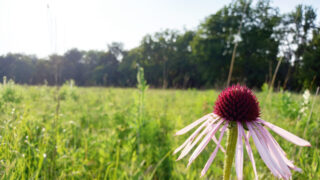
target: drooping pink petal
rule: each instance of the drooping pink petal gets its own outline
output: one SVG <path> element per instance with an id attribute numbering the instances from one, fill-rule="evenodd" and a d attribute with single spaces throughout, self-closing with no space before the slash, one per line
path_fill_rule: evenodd
<path id="1" fill-rule="evenodd" d="M 281 178 L 281 174 L 277 171 L 278 168 L 274 163 L 271 158 L 267 149 L 260 141 L 257 135 L 253 129 L 254 127 L 251 126 L 251 122 L 246 122 L 247 126 L 249 129 L 251 135 L 254 141 L 255 145 L 256 146 L 261 158 L 262 158 L 265 163 L 270 170 L 273 174 L 275 176 Z"/>
<path id="2" fill-rule="evenodd" d="M 212 119 L 216 119 L 217 118 L 212 118 L 213 115 L 213 113 L 210 113 L 195 121 L 184 128 L 178 131 L 178 133 L 177 131 L 175 135 L 181 135 L 186 133 L 192 129 L 199 124 L 206 120 L 211 118 Z"/>
<path id="3" fill-rule="evenodd" d="M 284 161 L 288 166 L 290 168 L 296 171 L 297 171 L 301 172 L 302 170 L 294 165 L 292 161 L 287 158 L 285 153 L 281 147 L 268 131 L 264 128 L 263 127 L 263 131 L 265 131 L 265 135 L 268 136 L 269 140 L 270 138 L 274 144 L 274 145 L 277 149 L 279 154 Z"/>
<path id="4" fill-rule="evenodd" d="M 199 127 L 198 128 L 196 131 L 195 130 L 191 136 L 189 136 L 189 137 L 182 145 L 175 149 L 174 153 L 172 154 L 175 154 L 185 147 L 187 145 L 193 141 L 193 140 L 203 128 L 209 124 L 210 124 L 210 120 L 208 120 L 205 122 Z"/>
<path id="5" fill-rule="evenodd" d="M 217 125 L 212 123 L 214 122 L 208 122 L 206 126 L 207 126 L 197 137 L 195 140 L 195 141 L 192 142 L 192 140 L 188 143 L 181 153 L 177 160 L 179 160 L 186 156 L 189 152 L 198 142 L 201 138 L 211 130 L 213 130 L 211 129 Z"/>
<path id="6" fill-rule="evenodd" d="M 192 149 L 192 143 L 193 145 L 192 141 L 188 142 L 187 144 L 182 151 L 179 156 L 176 160 L 177 161 L 181 160 L 182 158 L 186 156 L 188 152 Z"/>
<path id="7" fill-rule="evenodd" d="M 261 119 L 258 119 L 258 121 L 262 123 L 264 125 L 268 127 L 275 132 L 287 140 L 297 145 L 302 146 L 311 146 L 311 144 L 307 141 L 287 131 L 271 123 L 265 121 Z"/>
<path id="8" fill-rule="evenodd" d="M 216 156 L 220 144 L 225 131 L 228 125 L 228 123 L 226 123 L 223 127 L 220 134 L 219 140 L 217 144 L 217 146 L 214 151 L 211 155 L 206 164 L 205 165 L 205 166 L 201 173 L 201 177 L 206 173 L 213 161 Z"/>
<path id="9" fill-rule="evenodd" d="M 243 178 L 243 147 L 242 138 L 242 134 L 241 130 L 243 130 L 240 122 L 237 122 L 238 134 L 236 148 L 235 164 L 237 176 L 238 180 L 242 180 Z"/>
<path id="10" fill-rule="evenodd" d="M 286 155 L 286 152 L 282 149 L 278 143 L 269 132 L 270 131 L 266 130 L 267 134 L 269 134 L 273 141 L 276 145 L 278 148 L 279 146 L 279 152 L 280 150 L 282 154 Z"/>
<path id="11" fill-rule="evenodd" d="M 256 167 L 254 158 L 251 147 L 249 141 L 250 134 L 248 130 L 247 137 L 245 134 L 244 130 L 240 122 L 240 125 L 238 125 L 242 127 L 240 130 L 245 140 L 246 148 L 249 158 L 252 164 L 255 176 L 255 180 L 258 180 L 258 177 Z"/>
<path id="12" fill-rule="evenodd" d="M 291 173 L 290 170 L 280 154 L 281 154 L 276 147 L 273 141 L 267 134 L 265 128 L 260 125 L 260 124 L 253 122 L 253 123 L 257 128 L 256 132 L 260 132 L 257 134 L 259 134 L 261 138 L 261 142 L 263 142 L 269 150 L 269 152 L 275 163 L 277 163 L 278 166 L 283 178 L 288 179 L 291 177 Z"/>
<path id="13" fill-rule="evenodd" d="M 274 145 L 276 149 L 278 154 L 279 154 L 282 159 L 286 164 L 289 168 L 293 169 L 293 170 L 301 172 L 301 169 L 295 166 L 294 165 L 286 156 L 286 155 L 280 146 L 268 131 L 264 128 L 262 128 L 262 131 L 264 131 L 265 135 L 268 136 L 270 142 L 268 143 L 273 143 L 273 145 Z"/>
<path id="14" fill-rule="evenodd" d="M 287 179 L 287 177 L 286 173 L 282 167 L 277 160 L 274 153 L 271 150 L 268 144 L 266 143 L 265 138 L 261 133 L 259 129 L 253 124 L 255 123 L 251 123 L 251 127 L 253 127 L 253 131 L 254 131 L 256 136 L 257 136 L 259 141 L 266 152 L 265 157 L 266 155 L 272 164 L 274 168 L 274 169 L 278 175 L 279 178 L 282 178 Z"/>
<path id="15" fill-rule="evenodd" d="M 224 154 L 226 152 L 224 148 L 223 148 L 221 144 L 218 144 L 218 140 L 216 139 L 215 134 L 212 138 L 212 139 L 215 143 L 220 149 Z"/>
<path id="16" fill-rule="evenodd" d="M 191 156 L 189 160 L 188 166 L 192 163 L 195 158 L 200 154 L 209 142 L 214 134 L 215 134 L 221 125 L 224 121 L 222 120 L 220 120 L 215 127 L 211 130 L 200 144 L 196 149 Z"/>
<path id="17" fill-rule="evenodd" d="M 213 125 L 214 121 L 210 122 L 208 122 L 208 124 L 206 128 L 200 133 L 195 140 L 194 142 L 190 141 L 190 143 L 188 143 L 181 153 L 177 160 L 177 161 L 181 159 L 187 155 L 191 150 L 199 141 L 202 137 L 214 128 L 218 124 L 214 124 Z M 220 143 L 218 146 L 224 153 L 225 151 L 222 147 Z M 213 136 L 212 138 L 214 141 L 215 136 Z M 218 142 L 216 139 L 216 144 L 218 144 Z"/>
<path id="18" fill-rule="evenodd" d="M 288 167 L 279 156 L 276 151 L 272 144 L 268 143 L 268 139 L 266 139 L 266 138 L 259 128 L 259 127 L 263 127 L 261 125 L 257 126 L 254 122 L 250 125 L 255 128 L 253 129 L 256 135 L 260 141 L 260 142 L 265 149 L 267 153 L 266 155 L 267 155 L 273 164 L 278 174 L 279 172 L 279 178 L 288 179 L 291 177 L 291 173 Z"/>

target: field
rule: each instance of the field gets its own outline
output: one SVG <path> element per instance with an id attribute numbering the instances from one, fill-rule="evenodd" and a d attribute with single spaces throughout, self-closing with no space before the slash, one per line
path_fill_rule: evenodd
<path id="1" fill-rule="evenodd" d="M 212 142 L 188 169 L 187 166 L 188 158 L 176 162 L 177 155 L 172 155 L 173 150 L 183 142 L 188 135 L 182 136 L 174 136 L 175 132 L 195 120 L 212 111 L 214 103 L 220 91 L 216 90 L 159 90 L 149 89 L 144 93 L 136 89 L 106 88 L 82 88 L 66 84 L 60 88 L 44 86 L 27 86 L 15 85 L 11 82 L 5 85 L 0 85 L 0 179 L 199 179 L 201 171 L 214 147 Z M 320 127 L 320 98 L 316 99 L 311 118 L 309 118 L 314 96 L 304 98 L 301 94 L 282 92 L 270 94 L 265 90 L 256 93 L 262 110 L 262 118 L 288 130 L 312 143 L 312 147 L 301 148 L 272 133 L 276 139 L 286 152 L 289 158 L 293 160 L 297 166 L 303 169 L 303 173 L 293 172 L 293 179 L 320 179 L 320 151 L 319 147 Z M 205 177 L 209 179 L 221 179 L 223 168 L 223 153 L 220 151 Z M 259 179 L 273 179 L 270 172 L 264 164 L 251 141 L 259 175 Z M 245 179 L 253 179 L 254 175 L 248 156 L 244 152 L 244 171 Z M 233 167 L 232 179 L 237 178 Z"/>

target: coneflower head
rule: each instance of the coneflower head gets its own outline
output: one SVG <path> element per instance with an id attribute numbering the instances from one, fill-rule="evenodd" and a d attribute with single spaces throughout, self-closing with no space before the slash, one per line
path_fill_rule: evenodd
<path id="1" fill-rule="evenodd" d="M 260 113 L 259 102 L 258 102 L 256 97 L 250 89 L 245 86 L 238 85 L 234 85 L 232 86 L 227 88 L 220 93 L 214 107 L 214 113 L 227 120 L 232 121 L 246 122 L 255 120 L 259 117 Z"/>

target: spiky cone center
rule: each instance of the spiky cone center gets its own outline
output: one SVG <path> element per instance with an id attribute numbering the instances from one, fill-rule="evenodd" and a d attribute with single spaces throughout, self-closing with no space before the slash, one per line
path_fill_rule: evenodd
<path id="1" fill-rule="evenodd" d="M 214 113 L 225 119 L 229 121 L 238 121 L 242 123 L 251 121 L 255 121 L 259 116 L 260 114 L 259 102 L 258 102 L 256 97 L 250 89 L 245 86 L 238 85 L 234 85 L 232 86 L 227 88 L 220 93 L 214 107 Z"/>

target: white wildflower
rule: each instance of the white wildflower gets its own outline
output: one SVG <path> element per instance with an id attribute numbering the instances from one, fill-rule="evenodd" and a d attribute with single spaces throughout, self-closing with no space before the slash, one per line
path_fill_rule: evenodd
<path id="1" fill-rule="evenodd" d="M 308 104 L 310 100 L 310 91 L 309 90 L 305 90 L 304 94 L 303 95 L 304 100 L 304 104 Z"/>
<path id="2" fill-rule="evenodd" d="M 308 110 L 308 106 L 310 102 L 310 92 L 309 90 L 305 90 L 304 94 L 303 95 L 303 101 L 301 105 L 299 113 L 303 116 L 304 116 L 308 115 L 305 113 L 307 113 L 306 111 Z"/>

